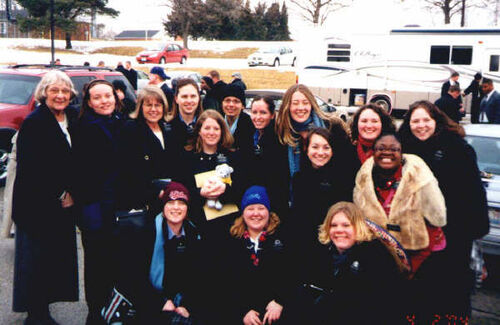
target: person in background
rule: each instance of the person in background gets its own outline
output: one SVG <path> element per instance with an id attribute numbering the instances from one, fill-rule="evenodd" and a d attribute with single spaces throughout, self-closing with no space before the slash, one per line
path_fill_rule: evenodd
<path id="1" fill-rule="evenodd" d="M 122 109 L 121 112 L 123 116 L 123 117 L 127 118 L 131 112 L 132 113 L 135 109 L 135 105 L 136 105 L 135 101 L 132 100 L 126 96 L 127 92 L 127 88 L 125 84 L 122 80 L 113 80 L 112 84 L 116 92 L 117 93 L 122 105 Z"/>
<path id="2" fill-rule="evenodd" d="M 171 122 L 172 128 L 176 138 L 178 139 L 180 145 L 184 146 L 192 144 L 194 140 L 194 131 L 196 123 L 200 115 L 203 111 L 200 95 L 197 83 L 193 80 L 189 78 L 179 79 L 178 81 L 176 89 L 173 111 L 174 117 Z"/>
<path id="3" fill-rule="evenodd" d="M 203 76 L 201 82 L 201 86 L 203 100 L 202 103 L 203 109 L 213 109 L 219 111 L 221 110 L 220 106 L 216 98 L 214 97 L 212 89 L 214 85 L 212 80 L 211 78 L 207 76 Z"/>
<path id="4" fill-rule="evenodd" d="M 481 121 L 485 121 L 487 119 L 488 123 L 493 124 L 500 124 L 500 94 L 494 89 L 494 85 L 492 80 L 484 77 L 481 86 L 484 96 L 480 104 L 481 117 L 482 117 Z"/>
<path id="5" fill-rule="evenodd" d="M 119 61 L 117 64 L 117 66 L 115 70 L 122 73 L 126 78 L 125 72 L 126 74 L 126 71 L 123 65 L 122 61 Z"/>
<path id="6" fill-rule="evenodd" d="M 323 127 L 330 129 L 334 123 L 346 128 L 344 122 L 339 118 L 332 116 L 328 116 L 320 110 L 314 96 L 307 86 L 301 84 L 297 84 L 290 87 L 285 93 L 276 120 L 276 124 L 275 128 L 281 147 L 276 156 L 276 160 L 273 167 L 273 171 L 277 176 L 277 186 L 281 186 L 283 194 L 290 203 L 293 197 L 292 179 L 296 172 L 300 170 L 305 151 L 304 142 L 310 129 L 316 127 Z M 289 189 L 288 193 L 283 189 Z"/>
<path id="7" fill-rule="evenodd" d="M 442 280 L 445 295 L 440 303 L 443 308 L 442 313 L 451 314 L 464 319 L 470 316 L 470 295 L 473 289 L 474 278 L 470 266 L 472 242 L 488 233 L 489 226 L 488 209 L 485 190 L 481 178 L 474 149 L 463 139 L 465 133 L 462 127 L 451 120 L 433 104 L 428 101 L 417 101 L 411 105 L 404 119 L 399 131 L 403 144 L 404 152 L 417 155 L 425 161 L 435 176 L 445 199 L 446 207 L 447 225 L 443 228 L 446 238 L 446 245 L 437 268 L 444 270 L 445 276 Z"/>
<path id="8" fill-rule="evenodd" d="M 149 77 L 150 77 L 149 85 L 154 85 L 162 89 L 168 102 L 169 107 L 172 107 L 173 103 L 174 91 L 167 85 L 166 81 L 167 79 L 171 79 L 170 77 L 166 75 L 162 67 L 156 66 L 152 68 L 151 68 Z"/>
<path id="9" fill-rule="evenodd" d="M 367 104 L 356 111 L 351 121 L 350 127 L 352 140 L 356 148 L 359 162 L 358 168 L 369 158 L 373 155 L 373 141 L 382 133 L 391 132 L 395 132 L 395 126 L 390 116 L 381 106 L 374 104 Z"/>
<path id="10" fill-rule="evenodd" d="M 215 70 L 213 70 L 209 72 L 207 76 L 211 78 L 213 82 L 212 92 L 213 96 L 217 101 L 219 107 L 222 107 L 222 98 L 224 90 L 227 84 L 222 80 L 221 79 L 219 72 Z M 222 110 L 218 112 L 222 114 Z"/>
<path id="11" fill-rule="evenodd" d="M 400 289 L 404 282 L 404 278 L 397 259 L 392 252 L 382 241 L 377 238 L 368 226 L 361 210 L 351 202 L 339 202 L 329 208 L 323 221 L 319 228 L 318 238 L 320 245 L 319 257 L 311 267 L 313 275 L 308 283 L 312 290 L 321 290 L 319 300 L 310 310 L 304 304 L 299 307 L 308 312 L 300 324 L 402 324 L 408 321 L 404 317 L 405 295 L 409 294 Z M 382 291 L 384 299 L 380 299 Z"/>
<path id="12" fill-rule="evenodd" d="M 455 71 L 453 71 L 450 77 L 451 78 L 444 83 L 443 84 L 441 90 L 441 97 L 444 97 L 449 92 L 449 88 L 452 86 L 457 86 L 460 90 L 460 85 L 458 81 L 459 77 L 459 73 Z M 462 97 L 458 96 L 456 99 L 458 107 L 461 109 L 463 108 Z"/>
<path id="13" fill-rule="evenodd" d="M 119 201 L 117 205 L 121 207 L 121 210 L 140 209 L 147 206 L 153 211 L 156 207 L 156 200 L 160 191 L 155 180 L 168 179 L 182 180 L 183 175 L 180 158 L 183 148 L 173 129 L 169 123 L 173 117 L 173 112 L 169 111 L 167 102 L 162 91 L 155 86 L 147 86 L 139 91 L 137 110 L 130 115 L 132 120 L 127 121 L 120 133 L 118 145 L 118 153 L 120 164 L 120 171 L 118 191 Z"/>
<path id="14" fill-rule="evenodd" d="M 482 78 L 482 74 L 478 72 L 474 75 L 474 79 L 473 79 L 468 87 L 464 90 L 463 95 L 464 96 L 471 94 L 472 98 L 471 107 L 471 123 L 475 124 L 479 123 L 480 103 L 483 96 L 481 90 L 480 83 Z"/>
<path id="15" fill-rule="evenodd" d="M 119 164 L 117 152 L 118 136 L 123 123 L 118 112 L 121 105 L 117 94 L 110 82 L 100 79 L 95 79 L 88 84 L 84 91 L 77 129 L 77 134 L 74 145 L 75 167 L 78 171 L 75 195 L 82 207 L 82 211 L 78 225 L 81 231 L 84 253 L 85 291 L 88 310 L 86 325 L 102 324 L 103 320 L 100 313 L 107 300 L 113 286 L 114 274 L 114 258 L 113 235 L 116 226 L 114 213 L 116 201 L 116 189 Z"/>
<path id="16" fill-rule="evenodd" d="M 105 64 L 105 62 L 101 60 L 101 61 L 98 62 L 97 67 L 104 67 L 102 68 L 106 67 Z"/>
<path id="17" fill-rule="evenodd" d="M 12 215 L 12 206 L 13 190 L 14 182 L 16 174 L 17 158 L 17 144 L 16 146 L 18 131 L 13 136 L 11 140 L 12 148 L 11 146 L 11 151 L 8 155 L 7 174 L 5 182 L 3 202 L 3 211 L 2 228 L 1 236 L 4 238 L 14 237 L 14 233 Z"/>
<path id="18" fill-rule="evenodd" d="M 293 273 L 288 253 L 288 245 L 279 229 L 280 219 L 271 209 L 271 205 L 265 188 L 261 186 L 252 186 L 245 191 L 241 200 L 241 216 L 236 219 L 230 230 L 233 239 L 226 244 L 228 250 L 226 261 L 231 261 L 228 266 L 226 283 L 230 285 L 232 293 L 231 312 L 235 314 L 233 324 L 242 323 L 246 325 L 259 324 L 283 324 L 284 316 L 287 312 L 288 302 L 292 296 L 294 280 Z"/>
<path id="19" fill-rule="evenodd" d="M 58 58 L 57 58 L 54 63 L 56 65 L 61 65 L 61 60 Z"/>
<path id="20" fill-rule="evenodd" d="M 90 63 L 87 61 L 85 61 L 83 64 L 83 66 L 87 66 L 85 67 L 90 66 Z"/>
<path id="21" fill-rule="evenodd" d="M 415 316 L 419 323 L 429 323 L 429 319 L 435 314 L 440 314 L 440 306 L 444 289 L 442 281 L 444 274 L 443 270 L 435 266 L 437 260 L 441 260 L 441 253 L 446 246 L 446 238 L 441 227 L 446 226 L 446 209 L 445 202 L 437 181 L 429 167 L 420 157 L 410 154 L 402 154 L 401 140 L 393 133 L 383 133 L 374 141 L 374 155 L 363 164 L 357 175 L 353 198 L 354 203 L 359 207 L 365 217 L 387 230 L 404 248 L 411 259 L 411 275 L 412 281 L 408 290 L 413 293 L 408 297 L 414 300 L 410 302 L 411 314 Z"/>
<path id="22" fill-rule="evenodd" d="M 224 88 L 222 96 L 222 107 L 224 118 L 234 139 L 233 146 L 234 149 L 239 150 L 242 148 L 251 148 L 251 140 L 253 133 L 253 125 L 248 114 L 243 113 L 246 104 L 245 91 L 236 85 L 230 84 Z"/>
<path id="23" fill-rule="evenodd" d="M 294 243 L 294 251 L 301 261 L 310 261 L 315 258 L 318 247 L 317 242 L 317 230 L 330 206 L 340 201 L 351 201 L 357 169 L 353 167 L 356 163 L 356 156 L 351 144 L 350 139 L 343 127 L 335 123 L 330 130 L 323 128 L 315 128 L 310 131 L 305 141 L 305 156 L 300 170 L 293 176 L 293 196 L 291 214 L 287 224 L 288 234 L 292 238 L 299 238 L 303 240 Z M 310 271 L 309 264 L 306 262 L 297 267 L 303 275 Z"/>
<path id="24" fill-rule="evenodd" d="M 15 246 L 13 308 L 15 312 L 29 312 L 24 324 L 58 324 L 49 313 L 49 304 L 61 301 L 78 301 L 78 275 L 74 202 L 75 189 L 74 177 L 76 169 L 72 155 L 72 149 L 75 138 L 74 127 L 79 112 L 68 105 L 76 93 L 72 81 L 65 73 L 53 69 L 43 76 L 36 88 L 34 96 L 39 105 L 22 123 L 17 139 L 17 169 L 14 186 L 12 216 L 16 225 Z"/>
<path id="25" fill-rule="evenodd" d="M 125 70 L 124 74 L 127 79 L 128 79 L 134 90 L 137 90 L 137 80 L 138 78 L 137 71 L 132 68 L 131 61 L 126 61 L 125 64 Z"/>
<path id="26" fill-rule="evenodd" d="M 159 194 L 159 200 L 162 207 L 161 211 L 147 227 L 142 230 L 135 245 L 130 248 L 127 258 L 134 261 L 129 267 L 121 270 L 117 286 L 121 293 L 130 301 L 137 313 L 133 321 L 134 324 L 184 324 L 184 322 L 191 324 L 199 324 L 203 318 L 199 312 L 203 307 L 201 298 L 205 296 L 203 289 L 204 277 L 200 276 L 199 271 L 203 266 L 202 246 L 203 239 L 196 226 L 190 219 L 192 212 L 190 208 L 190 193 L 183 184 L 176 182 L 169 182 Z"/>
<path id="27" fill-rule="evenodd" d="M 243 89 L 245 91 L 247 88 L 246 84 L 243 82 L 241 73 L 239 72 L 234 72 L 231 76 L 233 79 L 231 83 L 231 84 L 236 85 Z"/>
<path id="28" fill-rule="evenodd" d="M 460 96 L 460 89 L 458 85 L 453 85 L 448 88 L 448 93 L 443 96 L 437 100 L 436 99 L 435 105 L 448 116 L 452 120 L 457 123 L 461 120 L 461 113 L 464 113 L 464 109 L 461 106 L 459 101 L 457 100 Z"/>

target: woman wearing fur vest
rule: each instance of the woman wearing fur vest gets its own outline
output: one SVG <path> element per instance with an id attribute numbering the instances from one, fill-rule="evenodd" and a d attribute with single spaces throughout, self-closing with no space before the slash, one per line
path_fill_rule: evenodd
<path id="1" fill-rule="evenodd" d="M 436 303 L 440 300 L 434 301 L 434 297 L 438 297 L 440 278 L 439 269 L 433 266 L 435 253 L 444 249 L 447 241 L 441 228 L 446 225 L 446 209 L 444 199 L 436 179 L 429 168 L 422 159 L 417 156 L 409 154 L 402 154 L 401 142 L 394 133 L 384 133 L 377 138 L 374 143 L 374 155 L 364 163 L 357 175 L 353 197 L 355 203 L 363 212 L 365 217 L 387 229 L 401 244 L 410 256 L 412 269 L 410 276 L 412 280 L 410 286 L 411 297 L 422 300 L 414 301 L 409 301 L 409 316 L 413 315 L 424 322 L 424 317 L 434 315 Z M 432 291 L 432 295 L 426 294 Z"/>

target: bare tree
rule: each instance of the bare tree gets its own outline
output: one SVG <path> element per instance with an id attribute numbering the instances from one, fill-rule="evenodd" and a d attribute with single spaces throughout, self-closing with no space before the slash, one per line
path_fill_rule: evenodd
<path id="1" fill-rule="evenodd" d="M 351 5 L 353 0 L 289 0 L 295 7 L 299 9 L 301 16 L 307 21 L 315 25 L 323 25 L 330 13 Z"/>
<path id="2" fill-rule="evenodd" d="M 466 22 L 466 15 L 467 9 L 475 7 L 476 8 L 484 8 L 488 7 L 488 2 L 497 1 L 495 0 L 423 0 L 424 8 L 430 10 L 428 11 L 433 11 L 437 10 L 442 12 L 444 16 L 444 23 L 448 25 L 451 21 L 451 18 L 457 14 L 460 14 L 460 26 L 464 27 Z"/>

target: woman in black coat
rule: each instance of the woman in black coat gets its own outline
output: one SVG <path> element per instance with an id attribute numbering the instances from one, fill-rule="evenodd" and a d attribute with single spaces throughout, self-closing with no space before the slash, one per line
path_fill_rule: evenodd
<path id="1" fill-rule="evenodd" d="M 245 91 L 239 86 L 232 84 L 228 84 L 223 88 L 222 97 L 222 108 L 224 115 L 224 119 L 228 126 L 231 134 L 234 140 L 232 148 L 236 150 L 241 150 L 245 148 L 250 148 L 252 143 L 253 129 L 253 125 L 249 115 L 243 112 L 246 102 Z"/>
<path id="2" fill-rule="evenodd" d="M 78 301 L 78 273 L 75 228 L 75 215 L 73 209 L 74 184 L 73 180 L 74 170 L 71 150 L 74 137 L 74 125 L 78 112 L 68 106 L 72 97 L 76 94 L 72 82 L 66 74 L 58 71 L 50 71 L 42 78 L 35 91 L 35 98 L 40 104 L 24 121 L 19 132 L 17 142 L 17 171 L 14 188 L 13 201 L 13 219 L 16 224 L 16 252 L 14 276 L 14 293 L 13 310 L 17 312 L 29 312 L 25 324 L 56 324 L 49 312 L 48 305 L 55 301 Z"/>
<path id="3" fill-rule="evenodd" d="M 118 146 L 119 164 L 120 170 L 118 192 L 119 202 L 117 206 L 121 209 L 143 208 L 147 206 L 153 209 L 153 216 L 158 213 L 158 207 L 155 207 L 158 195 L 162 187 L 158 184 L 161 179 L 178 179 L 182 177 L 180 157 L 183 149 L 179 140 L 175 135 L 168 121 L 172 119 L 168 112 L 168 104 L 163 92 L 158 87 L 148 86 L 140 90 L 138 97 L 138 103 L 137 108 L 131 116 L 133 120 L 127 121 L 120 133 Z"/>
<path id="4" fill-rule="evenodd" d="M 212 208 L 204 208 L 207 199 L 218 199 L 223 205 L 228 204 L 236 205 L 240 198 L 246 185 L 246 179 L 238 153 L 230 150 L 233 139 L 222 116 L 214 110 L 207 110 L 200 115 L 194 130 L 195 140 L 192 150 L 186 153 L 185 161 L 188 174 L 189 190 L 193 197 L 192 208 L 193 221 L 209 241 L 214 240 L 218 242 L 227 237 L 228 230 L 235 217 L 235 213 L 231 213 L 209 221 L 206 213 L 210 211 L 215 212 Z M 234 170 L 226 181 L 214 184 L 207 180 L 197 185 L 195 175 L 215 170 L 218 165 L 228 164 Z"/>
<path id="5" fill-rule="evenodd" d="M 283 314 L 287 313 L 288 304 L 293 290 L 293 272 L 288 256 L 288 245 L 277 229 L 280 223 L 279 217 L 270 210 L 271 205 L 265 188 L 261 186 L 252 186 L 244 194 L 241 201 L 241 216 L 236 219 L 230 231 L 233 238 L 227 245 L 227 260 L 231 261 L 227 269 L 226 285 L 230 285 L 231 309 L 234 314 L 234 318 L 231 324 L 242 323 L 246 325 L 257 324 L 281 324 L 285 323 Z"/>
<path id="6" fill-rule="evenodd" d="M 294 249 L 302 261 L 316 257 L 314 253 L 317 248 L 317 230 L 328 210 L 332 205 L 340 201 L 352 201 L 352 194 L 356 172 L 355 168 L 356 162 L 356 156 L 353 150 L 348 136 L 342 127 L 334 125 L 330 131 L 324 128 L 316 128 L 311 130 L 305 141 L 306 153 L 302 169 L 293 176 L 293 203 L 291 211 L 291 217 L 287 225 L 287 233 L 293 238 L 303 238 L 300 242 L 295 242 Z M 303 273 L 308 270 L 308 263 L 302 263 Z"/>
<path id="7" fill-rule="evenodd" d="M 403 280 L 399 261 L 383 242 L 375 237 L 373 233 L 367 225 L 362 213 L 352 202 L 339 202 L 330 208 L 323 223 L 320 227 L 318 238 L 322 246 L 320 258 L 312 266 L 313 274 L 307 283 L 306 289 L 311 291 L 312 295 L 317 298 L 316 303 L 309 310 L 306 303 L 302 307 L 307 313 L 304 318 L 311 324 L 402 324 L 406 322 L 404 311 L 405 309 L 403 291 L 400 290 Z"/>
<path id="8" fill-rule="evenodd" d="M 420 156 L 428 165 L 437 179 L 445 200 L 447 212 L 447 225 L 443 228 L 446 238 L 446 247 L 442 253 L 436 256 L 433 267 L 428 272 L 440 270 L 444 287 L 442 301 L 442 312 L 460 317 L 470 316 L 470 298 L 473 282 L 473 274 L 469 267 L 473 240 L 478 239 L 489 232 L 489 224 L 486 195 L 480 176 L 475 151 L 463 138 L 465 134 L 463 128 L 451 120 L 433 104 L 427 101 L 419 101 L 412 104 L 399 130 L 405 151 Z"/>
<path id="9" fill-rule="evenodd" d="M 113 283 L 113 262 L 114 250 L 112 236 L 115 226 L 114 212 L 116 201 L 116 182 L 120 163 L 117 159 L 117 150 L 118 134 L 123 123 L 115 111 L 120 106 L 118 97 L 111 84 L 104 80 L 92 80 L 85 89 L 79 117 L 76 141 L 74 146 L 76 167 L 78 180 L 76 195 L 77 199 L 82 206 L 82 215 L 79 221 L 79 227 L 82 233 L 82 241 L 84 250 L 85 276 L 85 288 L 87 304 L 89 308 L 87 324 L 99 324 L 101 320 L 100 311 L 107 299 L 111 291 Z"/>

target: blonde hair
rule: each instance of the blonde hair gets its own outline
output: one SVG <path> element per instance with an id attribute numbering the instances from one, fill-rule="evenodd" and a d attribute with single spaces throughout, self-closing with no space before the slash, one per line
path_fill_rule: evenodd
<path id="1" fill-rule="evenodd" d="M 337 213 L 343 212 L 353 226 L 357 243 L 369 241 L 375 238 L 373 234 L 365 223 L 365 219 L 360 209 L 354 204 L 350 202 L 341 201 L 337 203 L 330 207 L 327 213 L 326 217 L 323 222 L 319 227 L 319 231 L 318 238 L 320 242 L 325 245 L 329 244 L 331 241 L 329 234 L 332 219 Z"/>
<path id="2" fill-rule="evenodd" d="M 230 229 L 230 235 L 236 238 L 241 238 L 247 229 L 243 216 L 239 216 L 241 217 L 236 218 L 233 224 Z M 268 234 L 273 234 L 280 223 L 281 222 L 277 214 L 273 212 L 269 212 L 269 222 L 265 230 Z"/>
<path id="3" fill-rule="evenodd" d="M 293 93 L 299 92 L 303 94 L 311 104 L 311 113 L 314 112 L 321 120 L 331 120 L 326 114 L 322 112 L 318 105 L 314 96 L 307 86 L 300 84 L 295 84 L 288 88 L 284 95 L 278 114 L 277 114 L 275 127 L 276 133 L 281 144 L 295 147 L 297 144 L 295 137 L 294 139 L 293 133 L 297 133 L 293 129 L 290 113 L 290 109 Z"/>
<path id="4" fill-rule="evenodd" d="M 140 90 L 138 95 L 136 107 L 134 111 L 129 114 L 130 118 L 137 119 L 144 119 L 142 107 L 144 103 L 147 99 L 155 99 L 162 103 L 163 107 L 163 119 L 168 122 L 172 120 L 175 116 L 175 111 L 169 111 L 168 102 L 162 90 L 156 86 L 146 86 Z"/>
<path id="5" fill-rule="evenodd" d="M 195 144 L 188 144 L 186 150 L 193 150 L 198 153 L 202 151 L 203 147 L 202 140 L 199 134 L 202 126 L 205 121 L 210 118 L 216 121 L 219 126 L 221 130 L 221 137 L 218 144 L 218 149 L 224 149 L 229 150 L 234 142 L 233 137 L 230 132 L 228 127 L 221 114 L 214 110 L 205 110 L 199 117 L 195 125 L 194 134 Z"/>

